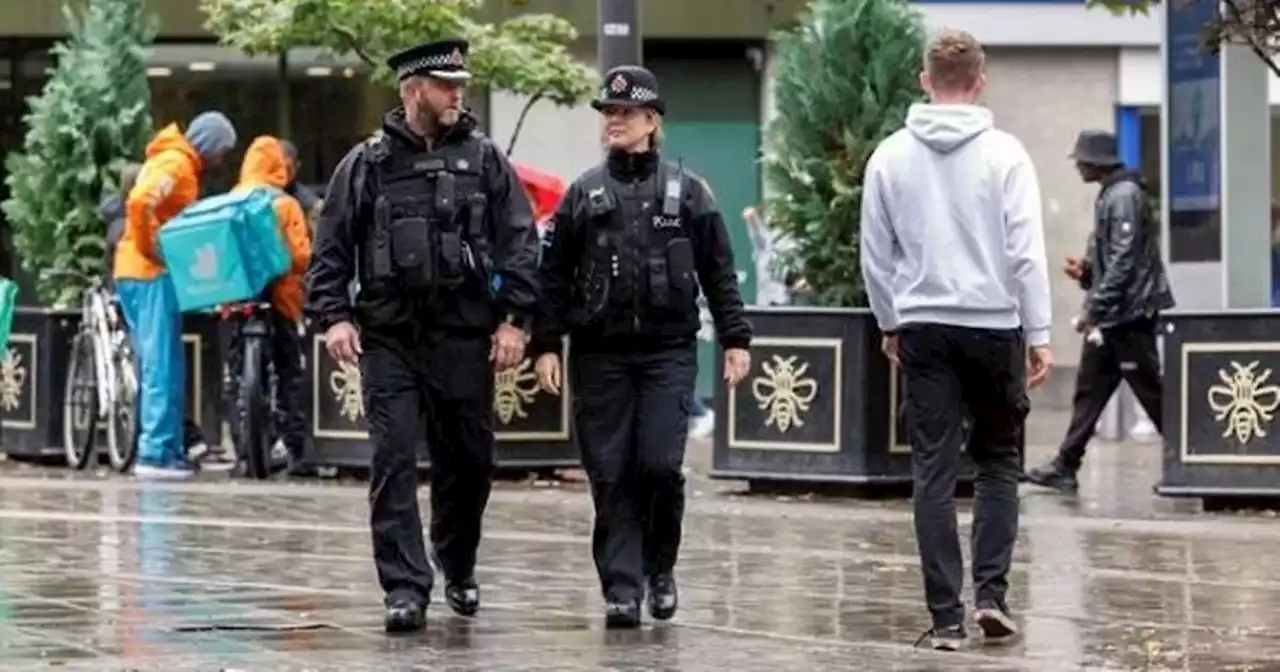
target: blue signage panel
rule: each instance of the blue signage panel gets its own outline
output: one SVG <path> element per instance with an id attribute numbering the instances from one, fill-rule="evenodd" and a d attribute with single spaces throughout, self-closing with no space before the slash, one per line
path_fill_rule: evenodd
<path id="1" fill-rule="evenodd" d="M 1166 26 L 1169 132 L 1168 144 L 1170 164 L 1168 193 L 1172 212 L 1194 212 L 1217 211 L 1219 203 L 1220 169 L 1220 58 L 1204 48 L 1205 29 L 1218 16 L 1218 3 L 1214 0 L 1172 0 L 1169 4 Z"/>

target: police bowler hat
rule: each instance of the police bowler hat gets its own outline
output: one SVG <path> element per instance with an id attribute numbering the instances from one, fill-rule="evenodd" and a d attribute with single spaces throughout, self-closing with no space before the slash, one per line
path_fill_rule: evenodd
<path id="1" fill-rule="evenodd" d="M 598 97 L 591 101 L 591 106 L 598 111 L 611 106 L 647 108 L 652 109 L 661 114 L 665 114 L 665 105 L 659 94 L 657 80 L 653 73 L 641 66 L 625 65 L 610 69 L 605 75 Z"/>
<path id="2" fill-rule="evenodd" d="M 466 69 L 465 61 L 469 51 L 469 41 L 459 38 L 454 38 L 414 46 L 391 55 L 387 60 L 388 67 L 395 71 L 399 80 L 414 76 L 426 76 L 441 80 L 461 82 L 469 80 L 472 76 Z"/>

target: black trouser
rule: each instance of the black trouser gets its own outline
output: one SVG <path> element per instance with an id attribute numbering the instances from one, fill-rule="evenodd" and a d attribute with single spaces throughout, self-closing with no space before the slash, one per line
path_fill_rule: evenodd
<path id="1" fill-rule="evenodd" d="M 1103 411 L 1123 380 L 1127 382 L 1155 427 L 1162 432 L 1162 380 L 1156 340 L 1156 320 L 1144 319 L 1104 329 L 1102 345 L 1085 343 L 1077 375 L 1072 418 L 1057 457 L 1058 468 L 1073 472 L 1079 469 Z"/>
<path id="2" fill-rule="evenodd" d="M 405 598 L 429 601 L 434 576 L 424 545 L 417 493 L 418 446 L 426 439 L 431 461 L 431 543 L 448 581 L 459 582 L 473 578 L 484 510 L 488 502 L 495 463 L 493 425 L 493 370 L 489 358 L 491 343 L 487 336 L 422 334 L 420 338 L 377 334 L 362 332 L 362 375 L 369 432 L 374 449 L 370 478 L 371 529 L 376 570 L 388 605 Z"/>
<path id="3" fill-rule="evenodd" d="M 273 309 L 270 313 L 272 322 L 272 335 L 269 352 L 277 379 L 276 406 L 274 410 L 273 425 L 275 437 L 282 440 L 294 458 L 301 458 L 305 449 L 307 419 L 301 406 L 301 390 L 304 383 L 302 367 L 302 340 L 297 331 L 297 324 Z M 233 332 L 227 354 L 228 377 L 226 381 L 227 387 L 224 391 L 230 405 L 234 406 L 238 388 L 243 350 L 239 329 Z"/>
<path id="4" fill-rule="evenodd" d="M 914 523 L 922 564 L 927 605 L 936 628 L 961 624 L 965 613 L 960 598 L 963 581 L 963 563 L 957 528 L 955 494 L 959 456 L 965 437 L 963 427 L 966 409 L 973 420 L 967 448 L 977 470 L 972 529 L 972 574 L 976 604 L 1004 607 L 1008 573 L 1017 533 L 1021 437 L 1029 404 L 1026 394 L 1025 348 L 1019 331 L 978 329 L 932 324 L 908 324 L 899 330 L 900 358 L 904 383 L 906 423 L 912 444 Z"/>
<path id="5" fill-rule="evenodd" d="M 697 369 L 695 345 L 626 354 L 575 353 L 572 367 L 576 433 L 585 470 L 590 480 L 595 513 L 592 543 L 594 559 L 605 599 L 612 602 L 638 602 L 643 595 L 645 577 L 673 571 L 681 538 L 685 497 L 682 467 Z"/>

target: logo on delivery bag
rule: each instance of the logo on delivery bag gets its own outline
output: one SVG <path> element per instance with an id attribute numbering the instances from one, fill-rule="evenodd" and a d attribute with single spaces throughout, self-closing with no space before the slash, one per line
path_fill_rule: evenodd
<path id="1" fill-rule="evenodd" d="M 189 267 L 189 272 L 191 279 L 199 281 L 210 281 L 218 279 L 218 260 L 217 249 L 213 243 L 206 243 L 196 249 L 194 260 Z"/>

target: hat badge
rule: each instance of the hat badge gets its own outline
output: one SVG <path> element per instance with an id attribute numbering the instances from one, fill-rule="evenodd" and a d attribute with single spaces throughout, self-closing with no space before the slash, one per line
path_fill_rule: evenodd
<path id="1" fill-rule="evenodd" d="M 623 75 L 619 74 L 611 81 L 610 90 L 616 93 L 621 93 L 627 89 L 628 83 L 626 79 Z"/>
<path id="2" fill-rule="evenodd" d="M 455 48 L 448 58 L 448 63 L 452 65 L 456 65 L 458 66 L 462 65 L 463 59 L 460 49 Z"/>

